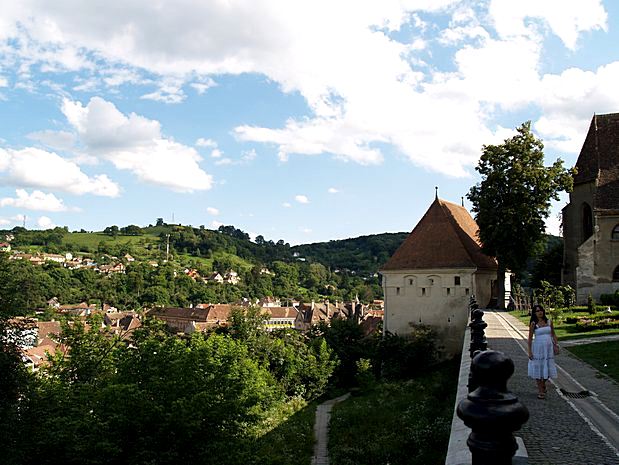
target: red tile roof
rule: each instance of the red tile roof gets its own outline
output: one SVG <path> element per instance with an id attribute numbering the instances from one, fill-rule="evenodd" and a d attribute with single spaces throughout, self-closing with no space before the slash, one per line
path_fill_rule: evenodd
<path id="1" fill-rule="evenodd" d="M 263 309 L 264 313 L 270 315 L 271 318 L 295 318 L 298 316 L 298 312 L 295 308 L 291 307 L 264 307 Z"/>
<path id="2" fill-rule="evenodd" d="M 469 268 L 496 269 L 497 265 L 495 259 L 484 254 L 477 236 L 478 227 L 475 221 L 464 207 L 442 200 L 437 198 L 432 204 L 414 229 L 384 266 L 380 270 L 404 270 L 446 268 Z"/>

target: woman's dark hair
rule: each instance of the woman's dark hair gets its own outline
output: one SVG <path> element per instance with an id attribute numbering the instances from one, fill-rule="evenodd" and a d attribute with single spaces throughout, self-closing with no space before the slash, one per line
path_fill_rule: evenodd
<path id="1" fill-rule="evenodd" d="M 539 304 L 537 304 L 533 306 L 531 313 L 531 317 L 530 322 L 535 322 L 533 323 L 537 324 L 539 320 L 537 316 L 536 311 L 537 309 L 541 309 L 544 315 L 540 318 L 543 319 L 547 324 L 548 320 L 548 319 L 546 315 L 546 312 L 543 306 Z"/>

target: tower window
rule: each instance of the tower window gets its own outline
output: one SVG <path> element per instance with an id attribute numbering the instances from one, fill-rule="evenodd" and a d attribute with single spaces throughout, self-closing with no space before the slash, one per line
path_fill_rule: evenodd
<path id="1" fill-rule="evenodd" d="M 450 288 L 446 288 L 446 291 L 447 295 L 450 295 L 451 291 Z"/>
<path id="2" fill-rule="evenodd" d="M 409 285 L 413 285 L 413 279 L 409 279 Z"/>
<path id="3" fill-rule="evenodd" d="M 465 295 L 469 295 L 469 288 L 465 288 Z"/>
<path id="4" fill-rule="evenodd" d="M 396 287 L 396 295 L 399 295 L 400 293 L 400 287 Z"/>
<path id="5" fill-rule="evenodd" d="M 619 282 L 619 266 L 617 266 L 614 271 L 613 274 L 613 282 Z"/>
<path id="6" fill-rule="evenodd" d="M 426 288 L 422 288 L 422 296 L 425 296 L 426 294 Z"/>
<path id="7" fill-rule="evenodd" d="M 614 240 L 619 240 L 619 224 L 617 224 L 613 229 L 611 235 L 611 239 Z"/>
<path id="8" fill-rule="evenodd" d="M 461 284 L 461 278 L 459 276 L 455 276 L 454 279 L 454 285 L 458 286 L 459 285 Z"/>

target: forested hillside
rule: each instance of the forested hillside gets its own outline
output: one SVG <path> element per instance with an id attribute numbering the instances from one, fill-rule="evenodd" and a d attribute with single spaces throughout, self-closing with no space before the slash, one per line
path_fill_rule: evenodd
<path id="1" fill-rule="evenodd" d="M 22 277 L 23 284 L 30 291 L 24 296 L 32 308 L 45 307 L 46 301 L 56 296 L 63 303 L 93 302 L 110 304 L 122 309 L 131 309 L 155 305 L 187 306 L 208 302 L 232 303 L 244 298 L 261 298 L 269 296 L 307 301 L 327 298 L 331 300 L 351 300 L 357 296 L 366 302 L 383 297 L 377 271 L 404 239 L 406 233 L 382 234 L 292 247 L 281 239 L 275 242 L 258 235 L 253 242 L 247 233 L 232 226 L 221 226 L 218 230 L 167 224 L 160 220 L 144 229 L 134 225 L 120 227 L 112 225 L 99 232 L 72 232 L 60 227 L 48 230 L 30 230 L 20 227 L 0 232 L 11 248 L 3 253 L 12 259 L 11 268 Z M 231 271 L 237 273 L 240 281 L 233 285 L 207 281 L 208 277 L 218 273 L 223 276 Z M 36 260 L 43 254 L 59 254 L 61 264 L 44 256 L 35 266 Z M 118 267 L 119 273 L 100 273 L 111 267 Z"/>
<path id="2" fill-rule="evenodd" d="M 363 276 L 370 276 L 378 270 L 391 256 L 409 234 L 404 232 L 398 233 L 386 233 L 359 237 L 355 238 L 295 246 L 292 250 L 312 261 L 320 262 L 331 269 L 349 270 Z"/>

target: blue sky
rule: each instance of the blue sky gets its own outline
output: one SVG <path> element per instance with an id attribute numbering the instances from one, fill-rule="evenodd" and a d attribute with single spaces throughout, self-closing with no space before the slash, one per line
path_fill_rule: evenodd
<path id="1" fill-rule="evenodd" d="M 70 230 L 100 230 L 110 225 L 153 225 L 156 219 L 216 229 L 220 224 L 231 224 L 253 235 L 298 244 L 412 229 L 433 200 L 436 185 L 441 198 L 458 203 L 478 180 L 474 170 L 483 144 L 501 143 L 520 123 L 531 119 L 535 133 L 544 140 L 548 165 L 558 157 L 573 166 L 593 115 L 619 111 L 619 5 L 609 0 L 490 0 L 330 1 L 240 0 L 222 1 L 162 0 L 158 1 L 0 0 L 3 13 L 0 19 L 0 229 L 25 224 L 29 228 L 68 226 Z M 554 205 L 547 231 L 557 234 L 563 198 Z"/>

